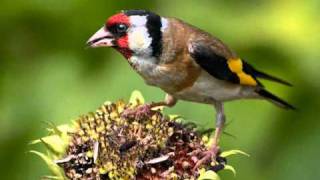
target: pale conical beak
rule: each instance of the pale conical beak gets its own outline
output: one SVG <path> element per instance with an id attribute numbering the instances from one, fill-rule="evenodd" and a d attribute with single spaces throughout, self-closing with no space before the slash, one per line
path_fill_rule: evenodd
<path id="1" fill-rule="evenodd" d="M 97 31 L 93 36 L 91 36 L 87 42 L 87 45 L 92 48 L 101 47 L 110 47 L 115 46 L 114 41 L 115 40 L 113 35 L 108 31 L 107 31 L 105 27 L 103 27 Z"/>

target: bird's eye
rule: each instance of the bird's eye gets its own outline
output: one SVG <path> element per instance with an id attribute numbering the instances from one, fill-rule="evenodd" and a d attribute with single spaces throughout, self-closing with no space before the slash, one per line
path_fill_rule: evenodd
<path id="1" fill-rule="evenodd" d="M 115 36 L 120 37 L 126 34 L 128 27 L 126 24 L 113 24 L 115 25 L 107 26 L 107 29 Z"/>
<path id="2" fill-rule="evenodd" d="M 117 26 L 116 24 L 116 29 L 117 33 L 121 34 L 127 31 L 128 27 L 124 24 L 118 24 Z"/>

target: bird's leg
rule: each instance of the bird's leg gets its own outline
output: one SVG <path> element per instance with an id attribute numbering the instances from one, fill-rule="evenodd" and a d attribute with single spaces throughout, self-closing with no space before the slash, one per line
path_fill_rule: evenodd
<path id="1" fill-rule="evenodd" d="M 173 95 L 167 94 L 166 95 L 164 101 L 152 103 L 150 104 L 151 108 L 161 106 L 172 107 L 177 103 L 177 99 L 172 96 Z"/>
<path id="2" fill-rule="evenodd" d="M 166 94 L 165 100 L 160 102 L 154 102 L 150 104 L 145 104 L 138 107 L 134 109 L 129 109 L 125 110 L 122 114 L 123 117 L 134 119 L 142 119 L 145 117 L 147 117 L 153 114 L 152 108 L 162 106 L 172 107 L 176 104 L 177 100 L 176 98 L 169 94 Z"/>
<path id="3" fill-rule="evenodd" d="M 215 161 L 215 159 L 220 150 L 219 147 L 219 141 L 222 131 L 223 133 L 223 129 L 225 122 L 225 117 L 223 105 L 221 102 L 217 102 L 216 104 L 215 102 L 215 108 L 217 113 L 216 118 L 216 127 L 214 135 L 212 144 L 210 148 L 206 151 L 202 153 L 201 152 L 202 157 L 196 164 L 194 168 L 194 170 L 195 170 L 200 167 L 200 166 L 209 162 L 211 162 L 211 160 Z"/>

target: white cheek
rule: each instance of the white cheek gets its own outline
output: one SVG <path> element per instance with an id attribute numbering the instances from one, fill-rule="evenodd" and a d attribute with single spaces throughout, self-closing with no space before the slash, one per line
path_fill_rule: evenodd
<path id="1" fill-rule="evenodd" d="M 131 29 L 129 30 L 128 35 L 129 48 L 134 51 L 135 54 L 141 55 L 145 55 L 147 56 L 152 54 L 151 46 L 152 40 L 150 36 L 146 27 L 147 19 L 147 17 L 145 16 L 130 16 L 130 22 L 132 25 Z"/>
<path id="2" fill-rule="evenodd" d="M 152 40 L 150 36 L 149 35 L 147 28 L 143 27 L 136 27 L 132 29 L 131 29 L 128 34 L 129 46 L 130 49 L 138 53 L 151 53 L 149 47 L 151 46 Z"/>
<path id="3" fill-rule="evenodd" d="M 134 16 L 130 16 L 130 20 L 131 24 L 135 26 L 135 27 L 144 26 L 146 25 L 147 20 L 146 16 L 140 16 L 136 15 Z"/>

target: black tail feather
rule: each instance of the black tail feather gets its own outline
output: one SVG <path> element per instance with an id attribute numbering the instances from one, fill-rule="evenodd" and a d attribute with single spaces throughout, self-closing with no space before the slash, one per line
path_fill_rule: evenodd
<path id="1" fill-rule="evenodd" d="M 286 81 L 271 75 L 265 73 L 257 70 L 252 66 L 249 64 L 245 62 L 243 62 L 243 70 L 249 74 L 253 75 L 256 78 L 260 78 L 272 81 L 277 82 L 284 85 L 291 86 L 292 86 L 292 84 Z"/>
<path id="2" fill-rule="evenodd" d="M 286 81 L 276 77 L 270 75 L 260 71 L 255 70 L 255 73 L 256 77 L 272 81 L 280 83 L 284 85 L 291 86 L 292 86 L 292 84 Z"/>
<path id="3" fill-rule="evenodd" d="M 273 103 L 285 109 L 295 110 L 296 108 L 280 98 L 274 95 L 268 91 L 264 89 L 258 89 L 256 92 L 261 96 L 267 99 L 268 100 L 269 100 Z"/>

